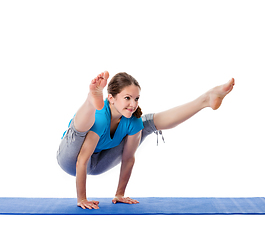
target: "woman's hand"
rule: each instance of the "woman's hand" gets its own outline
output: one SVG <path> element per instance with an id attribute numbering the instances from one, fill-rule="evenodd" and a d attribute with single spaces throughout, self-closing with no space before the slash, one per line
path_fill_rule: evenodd
<path id="1" fill-rule="evenodd" d="M 135 204 L 139 203 L 139 201 L 132 199 L 128 197 L 124 198 L 126 197 L 120 196 L 115 196 L 115 198 L 111 201 L 115 204 L 118 202 L 130 204 Z"/>
<path id="2" fill-rule="evenodd" d="M 99 209 L 98 204 L 100 203 L 97 201 L 89 201 L 86 199 L 82 199 L 84 200 L 78 201 L 77 206 L 78 206 L 84 209 L 88 208 L 89 209 Z"/>

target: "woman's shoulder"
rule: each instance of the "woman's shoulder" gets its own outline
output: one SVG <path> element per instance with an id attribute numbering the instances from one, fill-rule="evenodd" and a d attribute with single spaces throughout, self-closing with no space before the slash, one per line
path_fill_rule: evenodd
<path id="1" fill-rule="evenodd" d="M 107 122 L 110 122 L 110 118 L 106 112 L 102 112 L 102 110 L 98 112 L 96 112 L 95 117 L 95 123 L 98 124 L 105 126 L 109 123 Z"/>
<path id="2" fill-rule="evenodd" d="M 138 126 L 142 126 L 143 124 L 142 118 L 141 117 L 139 118 L 135 118 L 137 117 L 133 116 L 130 118 L 125 118 L 124 116 L 125 121 L 124 121 L 126 126 L 129 128 L 133 128 Z"/>
<path id="3" fill-rule="evenodd" d="M 101 137 L 108 129 L 110 125 L 110 119 L 107 115 L 103 109 L 99 111 L 96 111 L 94 124 L 90 130 L 96 133 Z"/>
<path id="4" fill-rule="evenodd" d="M 135 118 L 137 117 L 133 116 L 130 118 L 126 120 L 128 120 L 127 124 L 128 123 L 127 129 L 128 133 L 128 135 L 133 135 L 143 129 L 143 122 L 141 117 L 139 118 Z"/>
<path id="5" fill-rule="evenodd" d="M 95 114 L 95 118 L 97 118 L 94 120 L 98 120 L 104 123 L 106 123 L 111 120 L 109 119 L 111 118 L 109 108 L 107 98 L 104 102 L 104 106 L 103 109 L 99 110 L 96 110 Z"/>
<path id="6" fill-rule="evenodd" d="M 130 119 L 133 124 L 136 124 L 143 123 L 142 118 L 143 117 L 138 118 L 134 116 L 133 115 Z"/>

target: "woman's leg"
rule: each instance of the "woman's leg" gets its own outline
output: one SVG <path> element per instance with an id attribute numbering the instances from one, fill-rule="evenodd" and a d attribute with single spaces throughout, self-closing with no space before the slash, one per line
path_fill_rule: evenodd
<path id="1" fill-rule="evenodd" d="M 106 86 L 108 77 L 109 77 L 109 74 L 106 70 L 105 72 L 100 74 L 94 79 L 92 81 L 90 85 L 90 91 L 85 102 L 84 103 L 77 112 L 75 116 L 74 126 L 77 131 L 82 132 L 88 131 L 93 125 L 95 120 L 95 112 L 96 110 L 100 110 L 104 107 L 103 92 L 103 88 Z"/>
<path id="2" fill-rule="evenodd" d="M 67 173 L 74 176 L 76 175 L 76 164 L 79 153 L 85 139 L 88 131 L 84 132 L 80 132 L 75 129 L 74 124 L 74 120 L 73 120 L 70 125 L 65 135 L 60 144 L 59 149 L 57 152 L 57 159 L 58 163 L 63 170 Z M 90 162 L 88 165 L 88 172 L 91 167 Z"/>
<path id="3" fill-rule="evenodd" d="M 101 109 L 104 105 L 102 90 L 106 85 L 109 74 L 106 70 L 105 72 L 100 74 L 94 79 L 92 81 L 90 85 L 90 91 L 87 98 L 85 102 L 78 111 L 72 121 L 66 134 L 62 140 L 60 144 L 59 149 L 57 152 L 57 159 L 59 164 L 64 171 L 70 174 L 75 176 L 76 172 L 76 164 L 78 155 L 83 144 L 88 131 L 93 126 L 95 118 L 95 113 L 96 109 Z M 91 167 L 91 161 L 88 165 L 88 173 L 92 166 Z"/>
<path id="4" fill-rule="evenodd" d="M 229 82 L 223 85 L 214 88 L 209 91 L 193 101 L 183 105 L 170 109 L 160 113 L 156 113 L 154 116 L 154 123 L 157 129 L 160 130 L 170 129 L 175 127 L 181 123 L 187 120 L 201 110 L 206 107 L 210 107 L 215 110 L 219 108 L 221 104 L 223 99 L 228 93 L 232 91 L 234 84 L 234 79 L 232 78 Z"/>

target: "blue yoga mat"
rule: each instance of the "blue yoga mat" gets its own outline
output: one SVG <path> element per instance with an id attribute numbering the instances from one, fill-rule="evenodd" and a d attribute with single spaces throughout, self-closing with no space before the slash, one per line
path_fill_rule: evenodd
<path id="1" fill-rule="evenodd" d="M 121 203 L 113 204 L 111 198 L 93 198 L 93 200 L 98 200 L 100 209 L 84 210 L 76 206 L 76 198 L 0 198 L 0 214 L 27 215 L 200 215 L 233 214 L 265 214 L 265 198 L 258 197 L 256 198 L 135 198 L 141 203 L 137 204 L 125 204 Z"/>

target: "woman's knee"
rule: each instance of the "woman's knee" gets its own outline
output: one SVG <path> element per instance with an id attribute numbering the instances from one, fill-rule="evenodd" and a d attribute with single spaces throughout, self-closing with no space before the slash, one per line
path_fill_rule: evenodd
<path id="1" fill-rule="evenodd" d="M 67 173 L 73 176 L 77 175 L 76 174 L 76 160 L 74 159 L 66 158 L 62 158 L 59 154 L 57 157 L 57 161 L 60 167 Z"/>

